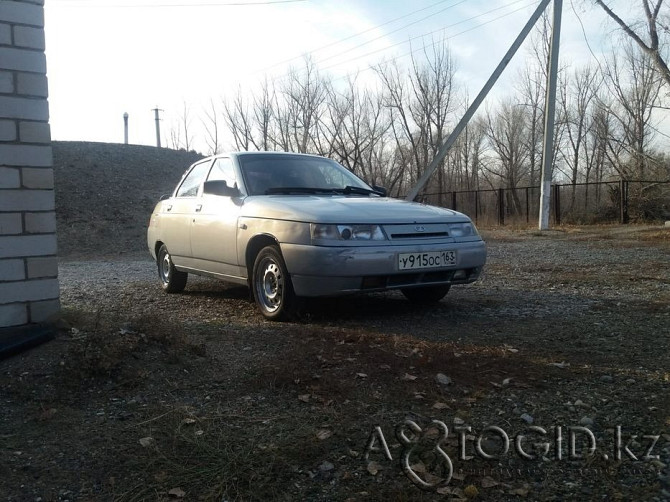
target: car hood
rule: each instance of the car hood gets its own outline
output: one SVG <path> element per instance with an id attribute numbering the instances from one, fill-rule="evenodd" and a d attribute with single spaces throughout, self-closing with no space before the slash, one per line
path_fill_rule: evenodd
<path id="1" fill-rule="evenodd" d="M 389 198 L 348 196 L 290 195 L 273 195 L 269 196 L 251 196 L 245 199 L 241 216 L 267 218 L 318 223 L 378 223 L 382 224 L 415 222 L 417 223 L 470 221 L 468 217 L 459 212 L 418 203 Z"/>

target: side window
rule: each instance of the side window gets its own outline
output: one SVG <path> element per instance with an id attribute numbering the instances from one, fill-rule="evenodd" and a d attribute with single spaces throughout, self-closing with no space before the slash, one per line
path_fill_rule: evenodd
<path id="1" fill-rule="evenodd" d="M 202 163 L 195 165 L 183 181 L 176 194 L 177 197 L 196 197 L 198 190 L 210 164 L 210 162 L 202 162 Z"/>
<path id="2" fill-rule="evenodd" d="M 207 179 L 207 181 L 219 181 L 221 180 L 226 181 L 227 186 L 232 188 L 237 186 L 237 181 L 233 165 L 231 159 L 227 158 L 216 159 Z"/>

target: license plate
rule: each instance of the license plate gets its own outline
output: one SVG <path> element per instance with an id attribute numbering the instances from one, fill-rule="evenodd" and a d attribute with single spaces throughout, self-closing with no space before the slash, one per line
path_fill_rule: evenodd
<path id="1" fill-rule="evenodd" d="M 457 255 L 456 251 L 435 251 L 435 252 L 401 253 L 398 256 L 398 270 L 409 270 L 431 268 L 435 268 L 456 265 Z"/>

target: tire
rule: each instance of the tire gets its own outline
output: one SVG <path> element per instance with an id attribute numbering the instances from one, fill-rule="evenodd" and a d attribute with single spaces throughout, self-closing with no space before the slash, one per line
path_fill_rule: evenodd
<path id="1" fill-rule="evenodd" d="M 271 245 L 264 248 L 258 253 L 253 266 L 251 285 L 254 299 L 264 317 L 269 320 L 282 321 L 293 318 L 297 310 L 297 299 L 293 290 L 291 279 L 278 246 Z"/>
<path id="2" fill-rule="evenodd" d="M 409 288 L 405 288 L 401 289 L 404 296 L 413 303 L 420 304 L 430 304 L 437 303 L 446 296 L 450 289 L 450 285 L 432 285 L 434 286 L 429 286 Z"/>
<path id="3" fill-rule="evenodd" d="M 162 288 L 166 293 L 178 293 L 183 291 L 186 285 L 188 276 L 187 273 L 178 271 L 175 267 L 166 246 L 163 244 L 160 248 L 157 257 L 157 263 L 158 273 Z"/>

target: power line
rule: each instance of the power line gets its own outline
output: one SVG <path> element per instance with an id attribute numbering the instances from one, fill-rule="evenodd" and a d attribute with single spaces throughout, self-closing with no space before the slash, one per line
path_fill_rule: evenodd
<path id="1" fill-rule="evenodd" d="M 472 17 L 411 38 L 405 41 L 395 43 L 384 48 L 369 52 L 355 57 L 345 61 L 336 63 L 321 69 L 325 70 L 349 63 L 357 60 L 377 53 L 382 52 L 394 47 L 410 43 L 414 40 L 421 39 L 425 37 L 482 17 L 493 12 L 506 8 L 524 1 L 525 0 L 516 0 L 507 5 L 493 9 Z M 537 4 L 537 0 L 534 0 L 533 2 L 488 21 L 453 35 L 445 37 L 429 46 L 433 46 L 437 44 L 475 30 L 516 13 L 529 7 Z M 398 59 L 417 52 L 417 49 L 391 59 L 393 60 Z"/>
<path id="2" fill-rule="evenodd" d="M 427 19 L 459 5 L 466 2 L 468 0 L 462 0 L 428 16 L 426 16 L 394 30 L 372 39 L 366 41 L 352 48 L 346 50 L 338 54 L 332 55 L 326 58 L 320 60 L 319 63 L 329 60 L 342 55 L 356 50 L 375 41 L 386 37 L 390 35 Z M 524 1 L 522 0 L 517 0 L 517 2 Z M 393 45 L 388 47 L 393 47 Z"/>
<path id="3" fill-rule="evenodd" d="M 282 4 L 302 2 L 306 2 L 310 0 L 275 0 L 261 1 L 239 2 L 226 2 L 222 3 L 218 2 L 180 3 L 162 3 L 158 4 L 148 3 L 126 4 L 117 5 L 107 4 L 99 4 L 91 3 L 90 0 L 62 0 L 55 3 L 65 6 L 69 3 L 78 7 L 111 8 L 156 8 L 177 7 L 181 8 L 196 7 L 217 7 L 240 6 L 250 6 L 267 5 Z"/>
<path id="4" fill-rule="evenodd" d="M 394 22 L 414 15 L 444 3 L 449 0 L 441 0 L 424 8 L 412 11 L 408 13 L 367 29 L 344 38 L 330 43 L 313 50 L 308 53 L 311 55 L 325 49 L 339 44 L 360 36 L 371 31 L 378 29 Z M 299 59 L 304 55 L 302 55 L 292 57 L 274 64 L 263 69 L 259 70 L 254 73 L 262 73 L 276 67 L 297 59 Z M 448 9 L 468 0 L 462 0 L 462 1 L 446 8 Z M 443 11 L 439 11 L 431 15 L 438 14 Z M 398 29 L 402 29 L 410 25 L 406 25 Z M 425 17 L 420 20 L 426 19 Z"/>
<path id="5" fill-rule="evenodd" d="M 318 69 L 323 71 L 355 61 L 400 45 L 410 43 L 414 40 L 426 37 L 427 36 L 482 17 L 491 13 L 511 6 L 519 3 L 525 0 L 517 0 L 506 5 L 485 12 L 472 17 L 427 33 L 413 37 L 408 40 L 390 45 L 384 48 L 369 52 L 365 54 Z M 473 27 L 462 31 L 453 35 L 444 37 L 430 44 L 419 49 L 415 49 L 408 52 L 392 58 L 388 61 L 394 61 L 413 54 L 426 47 L 431 47 L 464 34 L 481 28 L 537 4 L 539 0 L 535 0 L 531 3 Z M 343 80 L 359 73 L 373 69 L 369 67 L 364 69 L 355 71 L 333 79 L 333 81 Z M 273 84 L 286 80 L 290 76 L 284 76 L 271 79 Z M 315 62 L 318 66 L 319 61 Z"/>

